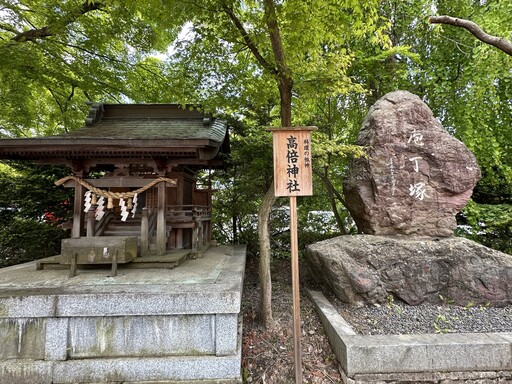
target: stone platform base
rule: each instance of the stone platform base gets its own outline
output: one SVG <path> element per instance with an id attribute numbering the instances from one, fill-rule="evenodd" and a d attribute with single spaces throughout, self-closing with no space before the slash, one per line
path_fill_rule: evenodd
<path id="1" fill-rule="evenodd" d="M 202 259 L 186 260 L 176 269 L 146 269 L 120 268 L 116 277 L 108 277 L 103 270 L 86 269 L 70 279 L 66 270 L 37 270 L 35 262 L 0 270 L 0 383 L 18 384 L 37 383 L 178 383 L 182 384 L 203 383 L 241 383 L 241 333 L 240 310 L 245 262 L 245 246 L 210 248 Z"/>

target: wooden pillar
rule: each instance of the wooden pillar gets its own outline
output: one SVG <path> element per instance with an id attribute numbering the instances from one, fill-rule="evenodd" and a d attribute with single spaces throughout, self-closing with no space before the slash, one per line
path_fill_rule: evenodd
<path id="1" fill-rule="evenodd" d="M 157 230 L 157 255 L 165 255 L 166 251 L 167 238 L 166 237 L 166 182 L 162 182 L 158 184 L 158 193 Z"/>
<path id="2" fill-rule="evenodd" d="M 196 258 L 199 252 L 199 223 L 198 221 L 194 221 L 194 225 L 192 229 L 192 246 L 191 244 L 192 251 L 192 255 Z"/>
<path id="3" fill-rule="evenodd" d="M 180 206 L 184 204 L 184 192 L 185 178 L 181 175 L 177 178 L 178 182 L 176 193 L 176 204 Z M 174 231 L 176 232 L 176 237 L 175 242 L 177 250 L 178 249 L 182 249 L 184 246 L 184 231 L 182 228 L 178 228 Z M 182 209 L 184 208 L 179 208 Z"/>
<path id="4" fill-rule="evenodd" d="M 201 253 L 204 253 L 207 247 L 205 232 L 206 227 L 205 226 L 205 222 L 201 221 L 200 224 L 200 239 L 201 249 Z"/>
<path id="5" fill-rule="evenodd" d="M 205 221 L 206 228 L 205 231 L 205 245 L 209 245 L 210 244 L 212 240 L 211 235 L 212 232 L 211 227 L 211 219 Z"/>
<path id="6" fill-rule="evenodd" d="M 295 374 L 296 384 L 302 384 L 302 362 L 301 339 L 300 310 L 299 268 L 298 251 L 298 242 L 297 209 L 296 196 L 290 196 L 290 222 L 291 244 L 291 252 L 292 284 L 293 316 L 293 330 Z"/>
<path id="7" fill-rule="evenodd" d="M 95 213 L 97 206 L 98 205 L 91 205 L 88 212 L 87 213 L 87 219 L 86 236 L 89 237 L 94 237 L 95 235 L 96 224 L 95 223 Z"/>
<path id="8" fill-rule="evenodd" d="M 73 221 L 73 225 L 71 235 L 72 238 L 76 238 L 81 236 L 82 232 L 83 225 L 84 211 L 83 213 L 84 205 L 84 201 L 85 187 L 78 183 L 75 183 L 74 202 Z"/>
<path id="9" fill-rule="evenodd" d="M 141 245 L 140 243 L 141 248 L 140 253 L 142 257 L 150 255 L 149 254 L 149 228 L 148 213 L 148 209 L 149 208 L 146 207 L 142 208 L 141 229 Z"/>
<path id="10" fill-rule="evenodd" d="M 299 274 L 297 224 L 297 196 L 312 196 L 311 138 L 310 133 L 318 127 L 283 127 L 281 128 L 268 128 L 273 134 L 274 180 L 274 192 L 276 197 L 287 196 L 290 200 L 290 223 L 293 305 L 294 360 L 295 364 L 295 383 L 302 384 L 302 379 L 300 305 Z"/>

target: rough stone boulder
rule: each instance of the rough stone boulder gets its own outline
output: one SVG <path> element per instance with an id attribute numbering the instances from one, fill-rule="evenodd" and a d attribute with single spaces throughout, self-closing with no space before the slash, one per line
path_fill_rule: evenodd
<path id="1" fill-rule="evenodd" d="M 313 273 L 319 282 L 329 287 L 341 301 L 353 304 L 364 302 L 369 303 L 385 303 L 390 294 L 411 305 L 425 303 L 440 303 L 441 297 L 463 307 L 469 303 L 503 306 L 512 304 L 512 256 L 496 251 L 464 238 L 440 238 L 397 236 L 356 235 L 354 236 L 342 236 L 312 244 L 307 248 L 308 262 Z"/>
<path id="2" fill-rule="evenodd" d="M 448 236 L 452 235 L 456 225 L 455 215 L 467 202 L 475 185 L 480 177 L 480 171 L 474 156 L 461 142 L 449 134 L 434 117 L 427 105 L 417 96 L 405 91 L 396 91 L 385 95 L 371 108 L 363 123 L 356 143 L 367 148 L 368 157 L 353 160 L 348 176 L 344 181 L 344 191 L 350 211 L 360 231 L 370 234 L 385 235 L 403 234 L 407 235 Z"/>

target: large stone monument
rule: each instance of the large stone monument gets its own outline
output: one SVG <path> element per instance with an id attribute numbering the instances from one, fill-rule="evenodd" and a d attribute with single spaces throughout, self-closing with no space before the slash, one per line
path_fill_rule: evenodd
<path id="1" fill-rule="evenodd" d="M 345 195 L 353 218 L 362 234 L 355 236 L 342 236 L 313 244 L 308 247 L 308 260 L 315 276 L 332 290 L 340 300 L 350 303 L 383 303 L 391 295 L 411 305 L 427 302 L 439 302 L 441 297 L 447 298 L 456 304 L 463 305 L 470 303 L 504 306 L 512 303 L 512 256 L 485 247 L 469 240 L 452 236 L 456 225 L 455 216 L 470 198 L 473 188 L 480 177 L 480 170 L 472 153 L 459 141 L 446 132 L 427 106 L 419 97 L 403 90 L 384 95 L 370 110 L 362 125 L 357 142 L 366 148 L 367 156 L 353 160 L 348 177 L 344 181 Z"/>
<path id="2" fill-rule="evenodd" d="M 449 134 L 434 117 L 427 105 L 417 96 L 405 91 L 396 91 L 385 95 L 371 108 L 363 123 L 356 143 L 367 148 L 367 157 L 355 159 L 352 163 L 348 177 L 344 180 L 344 190 L 349 209 L 358 227 L 363 233 L 381 235 L 403 234 L 408 235 L 451 236 L 456 226 L 455 216 L 470 198 L 473 189 L 480 177 L 480 171 L 474 156 L 461 142 Z"/>

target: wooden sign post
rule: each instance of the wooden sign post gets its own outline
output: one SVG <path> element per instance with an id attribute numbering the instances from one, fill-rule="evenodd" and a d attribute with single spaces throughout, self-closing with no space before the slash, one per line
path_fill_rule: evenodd
<path id="1" fill-rule="evenodd" d="M 291 258 L 293 302 L 294 359 L 295 367 L 295 379 L 297 384 L 302 383 L 301 340 L 300 313 L 299 275 L 298 254 L 297 217 L 297 208 L 296 197 L 312 195 L 311 133 L 318 127 L 297 127 L 269 128 L 273 135 L 274 181 L 274 191 L 276 196 L 290 197 L 290 216 Z"/>

